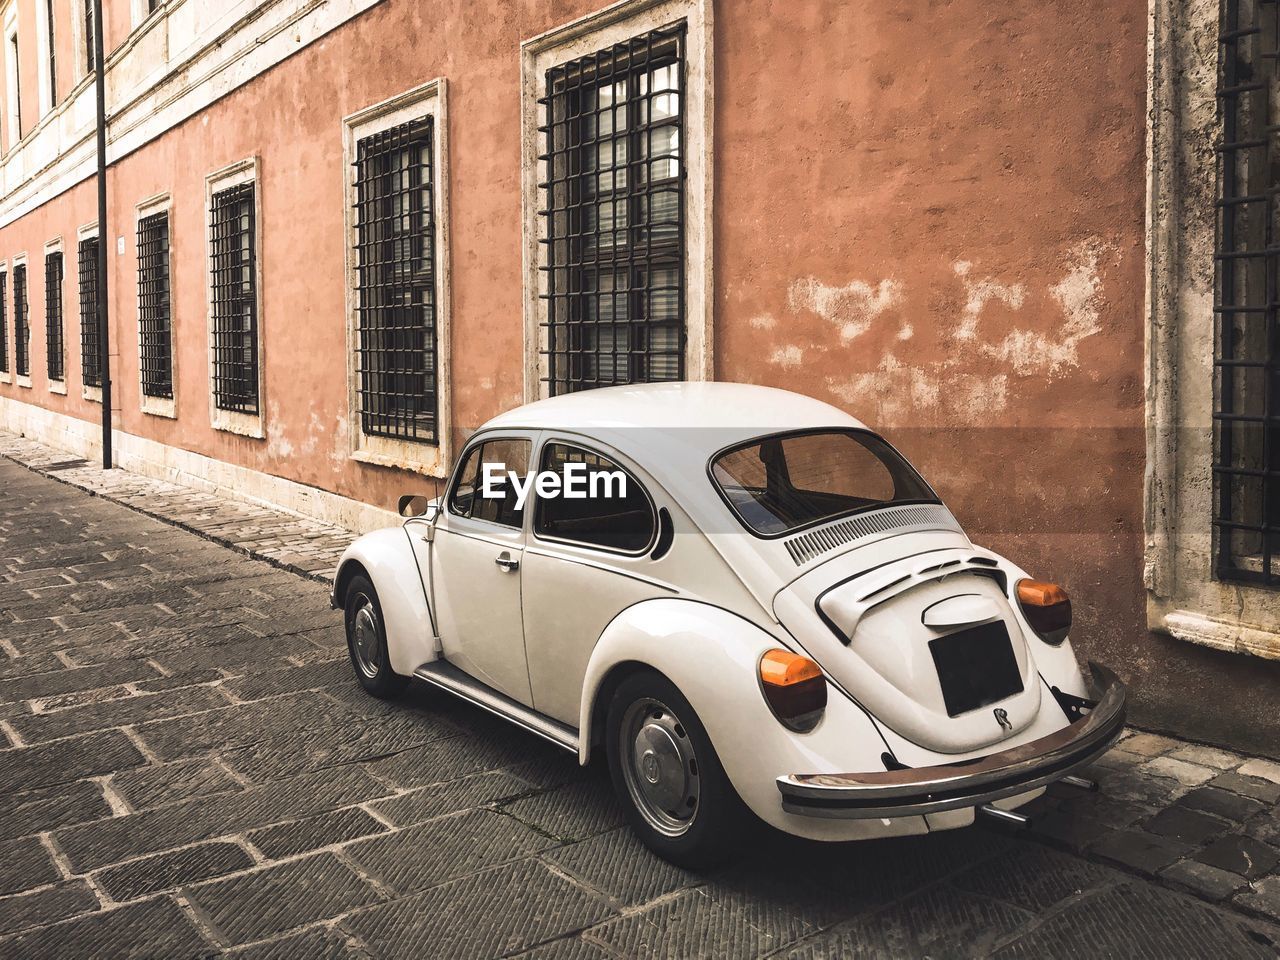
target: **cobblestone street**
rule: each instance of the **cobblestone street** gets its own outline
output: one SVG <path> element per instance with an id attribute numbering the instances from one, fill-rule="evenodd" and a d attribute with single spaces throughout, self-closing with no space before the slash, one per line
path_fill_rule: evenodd
<path id="1" fill-rule="evenodd" d="M 923 838 L 832 847 L 757 833 L 735 863 L 709 878 L 687 874 L 653 858 L 629 836 L 602 768 L 580 770 L 570 757 L 478 710 L 417 685 L 391 705 L 364 695 L 350 674 L 340 620 L 319 577 L 341 544 L 341 531 L 116 472 L 109 477 L 6 436 L 0 466 L 0 832 L 0 957 L 410 957 L 593 960 L 599 958 L 969 956 L 1030 957 L 1275 957 L 1280 951 L 1280 763 L 1133 732 L 1093 771 L 1099 794 L 1058 787 L 1028 808 L 1034 827 L 1017 835 L 982 826 Z M 101 478 L 100 497 L 55 478 L 64 473 Z"/>

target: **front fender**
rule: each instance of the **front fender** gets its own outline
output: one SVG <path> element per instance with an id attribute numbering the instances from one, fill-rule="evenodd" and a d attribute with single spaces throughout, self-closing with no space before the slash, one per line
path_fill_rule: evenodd
<path id="1" fill-rule="evenodd" d="M 333 600 L 335 606 L 343 607 L 345 591 L 357 564 L 366 571 L 377 593 L 383 617 L 392 669 L 400 675 L 411 675 L 417 667 L 437 657 L 430 612 L 424 585 L 407 531 L 400 526 L 371 532 L 360 537 L 345 551 L 337 567 Z"/>
<path id="2" fill-rule="evenodd" d="M 678 687 L 698 714 L 735 789 L 756 815 L 782 830 L 817 839 L 851 839 L 862 836 L 926 832 L 923 817 L 909 817 L 886 824 L 857 825 L 853 820 L 841 824 L 785 813 L 775 782 L 777 776 L 799 770 L 835 770 L 844 765 L 857 770 L 883 769 L 881 755 L 887 747 L 868 715 L 832 686 L 826 712 L 816 729 L 803 735 L 790 732 L 776 720 L 760 692 L 757 663 L 766 650 L 793 645 L 750 622 L 713 605 L 677 598 L 660 598 L 635 604 L 618 615 L 603 632 L 587 664 L 580 711 L 579 751 L 582 764 L 588 761 L 597 696 L 611 670 L 622 663 L 642 663 L 662 673 Z"/>

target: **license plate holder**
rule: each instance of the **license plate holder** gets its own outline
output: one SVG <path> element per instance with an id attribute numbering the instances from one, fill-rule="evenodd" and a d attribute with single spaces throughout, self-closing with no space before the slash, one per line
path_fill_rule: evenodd
<path id="1" fill-rule="evenodd" d="M 929 643 L 948 715 L 954 717 L 1002 700 L 1022 692 L 1024 688 L 1007 627 L 1003 621 L 998 620 L 931 639 Z"/>

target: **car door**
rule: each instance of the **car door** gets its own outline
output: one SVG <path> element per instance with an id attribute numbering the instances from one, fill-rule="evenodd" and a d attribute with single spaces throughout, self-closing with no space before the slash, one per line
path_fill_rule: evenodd
<path id="1" fill-rule="evenodd" d="M 534 435 L 517 431 L 479 440 L 464 452 L 462 464 L 454 478 L 432 543 L 430 569 L 424 572 L 435 600 L 443 655 L 451 664 L 525 705 L 532 703 L 525 651 L 521 604 L 522 563 L 524 551 L 524 509 L 517 505 L 516 491 L 507 478 L 485 487 L 485 465 L 504 478 L 507 471 L 514 471 L 522 478 L 527 474 Z"/>
<path id="2" fill-rule="evenodd" d="M 586 497 L 538 497 L 525 554 L 522 593 L 529 670 L 534 706 L 542 713 L 574 727 L 578 726 L 582 684 L 591 653 L 604 628 L 624 609 L 642 600 L 677 594 L 664 577 L 665 556 L 671 538 L 659 538 L 660 519 L 650 495 L 634 471 L 623 467 L 614 457 L 576 440 L 549 438 L 543 445 L 539 463 L 541 471 L 562 474 L 567 463 L 579 464 L 585 474 L 622 471 L 628 479 L 624 496 L 614 484 L 608 496 L 592 494 L 588 483 Z M 603 495 L 607 488 L 601 482 L 595 492 Z M 669 528 L 669 516 L 662 521 Z"/>

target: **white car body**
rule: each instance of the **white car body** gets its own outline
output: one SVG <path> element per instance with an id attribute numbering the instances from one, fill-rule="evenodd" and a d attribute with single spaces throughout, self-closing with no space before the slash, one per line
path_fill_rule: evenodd
<path id="1" fill-rule="evenodd" d="M 1080 672 L 1069 639 L 1053 646 L 1031 628 L 1011 590 L 1029 575 L 1008 560 L 973 544 L 941 502 L 865 510 L 770 539 L 747 531 L 710 478 L 709 462 L 724 447 L 782 431 L 868 429 L 829 404 L 782 390 L 727 383 L 674 383 L 601 389 L 535 402 L 496 417 L 471 436 L 458 464 L 473 445 L 495 437 L 527 439 L 539 464 L 541 445 L 559 440 L 604 455 L 644 485 L 656 515 L 665 510 L 675 536 L 667 549 L 624 553 L 542 537 L 531 528 L 536 511 L 527 505 L 519 530 L 447 510 L 457 472 L 431 514 L 357 539 L 341 560 L 334 585 L 337 607 L 354 572 L 363 567 L 379 594 L 391 668 L 449 688 L 575 752 L 583 765 L 599 750 L 605 703 L 621 672 L 641 663 L 666 676 L 693 705 L 737 794 L 759 818 L 790 834 L 831 841 L 925 833 L 972 824 L 977 807 L 1014 808 L 1107 749 L 1123 724 L 1123 686 L 1099 667 L 1093 685 Z M 947 709 L 928 643 L 973 623 L 1001 622 L 1008 631 L 1023 688 L 1010 697 L 952 716 Z M 778 647 L 815 660 L 829 684 L 825 713 L 811 732 L 795 732 L 778 721 L 760 690 L 761 655 Z"/>

